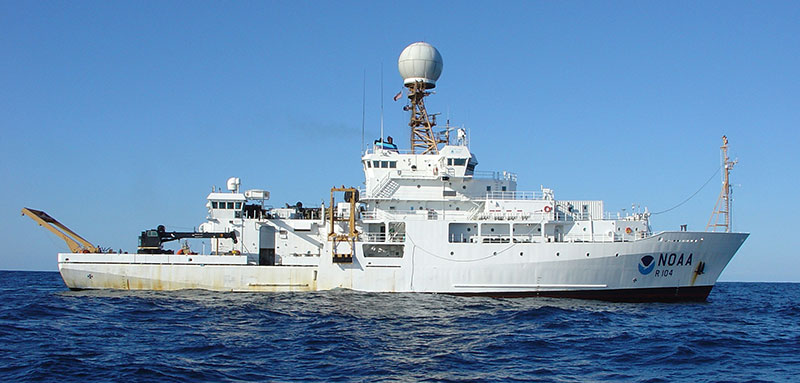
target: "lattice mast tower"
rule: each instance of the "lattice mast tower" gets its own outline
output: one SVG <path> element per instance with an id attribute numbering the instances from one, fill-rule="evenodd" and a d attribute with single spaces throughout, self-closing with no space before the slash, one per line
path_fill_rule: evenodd
<path id="1" fill-rule="evenodd" d="M 722 136 L 723 144 L 720 148 L 721 152 L 721 159 L 723 168 L 722 183 L 722 188 L 713 212 L 706 228 L 706 231 L 716 231 L 718 227 L 725 232 L 731 232 L 731 219 L 732 187 L 730 183 L 730 172 L 738 160 L 731 161 L 728 156 L 728 140 L 726 136 Z"/>
<path id="2" fill-rule="evenodd" d="M 409 125 L 411 129 L 411 154 L 419 153 L 424 154 L 438 154 L 438 144 L 448 142 L 447 138 L 443 138 L 435 133 L 433 129 L 436 124 L 436 115 L 429 115 L 425 107 L 424 98 L 432 93 L 430 89 L 435 88 L 436 82 L 442 73 L 443 61 L 441 56 L 436 48 L 426 42 L 417 42 L 406 47 L 402 52 L 398 60 L 398 69 L 404 80 L 404 84 L 407 88 L 409 104 L 403 109 L 411 112 Z"/>

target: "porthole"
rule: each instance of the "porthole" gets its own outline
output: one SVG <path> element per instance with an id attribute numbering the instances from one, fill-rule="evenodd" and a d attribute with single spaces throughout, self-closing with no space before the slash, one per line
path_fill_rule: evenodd
<path id="1" fill-rule="evenodd" d="M 497 255 L 497 252 L 493 252 L 493 255 Z"/>
<path id="2" fill-rule="evenodd" d="M 560 256 L 560 253 L 558 252 L 557 251 L 556 256 Z"/>
<path id="3" fill-rule="evenodd" d="M 420 187 L 421 189 L 421 185 L 420 185 L 415 186 L 419 189 Z"/>
<path id="4" fill-rule="evenodd" d="M 450 255 L 454 255 L 454 252 L 452 251 L 451 250 Z"/>
<path id="5" fill-rule="evenodd" d="M 523 256 L 523 252 L 519 252 L 521 253 L 518 255 Z"/>
<path id="6" fill-rule="evenodd" d="M 587 252 L 586 255 L 588 258 L 590 255 L 590 253 Z"/>

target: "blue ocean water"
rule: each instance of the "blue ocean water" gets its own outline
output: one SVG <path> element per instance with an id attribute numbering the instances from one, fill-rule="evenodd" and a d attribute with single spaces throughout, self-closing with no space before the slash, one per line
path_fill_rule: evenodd
<path id="1" fill-rule="evenodd" d="M 800 284 L 756 283 L 719 283 L 706 303 L 613 303 L 594 301 L 540 298 L 503 299 L 414 294 L 376 294 L 347 291 L 260 294 L 193 291 L 169 292 L 69 291 L 56 272 L 0 272 L 0 382 L 13 381 L 153 381 L 423 381 L 660 382 L 800 382 Z"/>

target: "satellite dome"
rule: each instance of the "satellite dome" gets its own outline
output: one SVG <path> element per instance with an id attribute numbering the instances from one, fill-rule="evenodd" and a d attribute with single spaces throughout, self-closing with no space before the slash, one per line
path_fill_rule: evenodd
<path id="1" fill-rule="evenodd" d="M 404 80 L 404 85 L 408 86 L 418 81 L 422 81 L 428 89 L 434 88 L 441 74 L 443 66 L 443 60 L 438 50 L 430 44 L 423 42 L 416 42 L 406 47 L 399 56 L 398 63 L 398 69 Z"/>

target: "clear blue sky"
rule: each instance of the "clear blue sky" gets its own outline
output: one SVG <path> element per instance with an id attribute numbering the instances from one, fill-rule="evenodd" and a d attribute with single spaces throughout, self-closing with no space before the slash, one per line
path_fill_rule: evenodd
<path id="1" fill-rule="evenodd" d="M 800 281 L 796 235 L 800 106 L 800 2 L 729 1 L 527 2 L 63 2 L 4 1 L 0 3 L 0 147 L 1 171 L 0 269 L 56 270 L 56 254 L 67 246 L 18 212 L 23 206 L 45 210 L 93 242 L 133 251 L 139 231 L 161 224 L 180 230 L 196 227 L 205 220 L 205 194 L 231 176 L 241 177 L 244 188 L 268 188 L 274 205 L 299 201 L 314 206 L 328 196 L 331 185 L 360 185 L 362 80 L 366 72 L 367 140 L 375 138 L 379 132 L 381 65 L 384 72 L 385 130 L 407 146 L 407 115 L 390 98 L 402 87 L 395 60 L 407 44 L 422 40 L 432 43 L 444 55 L 444 71 L 428 107 L 469 128 L 481 169 L 517 171 L 520 190 L 537 190 L 541 184 L 555 189 L 557 199 L 605 199 L 607 210 L 616 211 L 636 203 L 656 212 L 674 206 L 699 188 L 718 166 L 721 135 L 730 137 L 732 156 L 740 159 L 735 171 L 735 230 L 753 233 L 723 275 L 721 280 Z M 720 190 L 717 179 L 688 203 L 669 213 L 651 217 L 654 230 L 674 230 L 684 223 L 697 230 L 704 228 Z"/>

